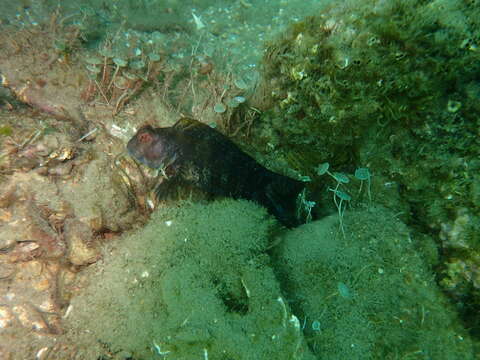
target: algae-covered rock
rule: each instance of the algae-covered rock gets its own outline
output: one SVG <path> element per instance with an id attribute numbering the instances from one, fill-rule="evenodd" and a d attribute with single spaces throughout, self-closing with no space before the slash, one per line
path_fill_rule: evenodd
<path id="1" fill-rule="evenodd" d="M 113 168 L 114 164 L 112 159 L 104 154 L 99 153 L 98 159 L 88 162 L 82 172 L 78 176 L 78 182 L 74 183 L 66 183 L 62 188 L 62 194 L 72 206 L 72 210 L 81 221 L 90 226 L 94 232 L 111 231 L 115 232 L 130 228 L 136 215 L 128 199 L 123 192 L 121 192 L 115 181 Z"/>
<path id="2" fill-rule="evenodd" d="M 265 105 L 271 104 L 263 119 L 273 129 L 263 126 L 272 145 L 293 146 L 293 152 L 308 153 L 307 161 L 328 161 L 334 165 L 357 159 L 366 135 L 372 133 L 383 143 L 387 140 L 386 148 L 377 149 L 378 153 L 395 149 L 407 151 L 421 138 L 449 148 L 467 151 L 475 141 L 479 95 L 477 43 L 472 39 L 478 37 L 479 19 L 478 8 L 458 2 L 425 2 L 416 0 L 380 2 L 365 0 L 334 3 L 320 13 L 293 24 L 285 34 L 268 44 L 264 58 L 263 89 L 269 89 L 264 95 Z M 419 138 L 410 139 L 411 132 Z M 377 154 L 368 154 L 370 160 Z M 402 140 L 410 140 L 402 146 Z"/>
<path id="3" fill-rule="evenodd" d="M 338 217 L 332 216 L 302 226 L 286 234 L 282 243 L 276 250 L 274 256 L 280 280 L 289 294 L 293 310 L 305 324 L 304 334 L 309 345 L 319 359 L 391 359 L 402 358 L 429 359 L 474 359 L 472 343 L 467 332 L 462 326 L 457 315 L 435 283 L 432 270 L 418 253 L 415 244 L 418 239 L 411 238 L 410 230 L 390 211 L 379 206 L 369 210 L 346 212 L 344 222 L 346 236 L 339 231 Z"/>
<path id="4" fill-rule="evenodd" d="M 291 312 L 276 280 L 266 252 L 273 222 L 264 209 L 245 201 L 224 200 L 205 205 L 183 203 L 181 207 L 176 206 L 159 208 L 145 227 L 113 243 L 106 249 L 103 262 L 92 265 L 83 273 L 89 280 L 89 285 L 73 298 L 67 334 L 83 349 L 82 358 L 95 359 L 107 350 L 113 353 L 128 352 L 133 360 L 165 356 L 177 359 L 314 359 L 303 341 L 298 319 Z"/>
<path id="5" fill-rule="evenodd" d="M 292 24 L 284 34 L 268 44 L 264 58 L 264 73 L 257 106 L 265 111 L 257 123 L 256 133 L 260 144 L 276 157 L 282 157 L 303 174 L 312 177 L 312 188 L 318 181 L 314 168 L 327 160 L 337 171 L 353 172 L 356 167 L 368 166 L 373 174 L 372 183 L 377 200 L 388 207 L 405 213 L 405 221 L 416 225 L 416 229 L 433 236 L 444 249 L 438 273 L 441 283 L 457 304 L 474 332 L 480 333 L 477 313 L 480 308 L 480 284 L 477 280 L 480 256 L 479 169 L 480 57 L 479 44 L 480 10 L 477 3 L 458 1 L 430 1 L 408 0 L 380 1 L 363 0 L 330 3 L 322 12 Z M 382 196 L 394 188 L 400 196 Z"/>
<path id="6" fill-rule="evenodd" d="M 67 246 L 67 257 L 72 264 L 78 266 L 92 263 L 98 260 L 100 254 L 98 246 L 94 241 L 92 232 L 89 226 L 79 220 L 71 219 L 66 219 L 64 227 L 65 239 Z"/>

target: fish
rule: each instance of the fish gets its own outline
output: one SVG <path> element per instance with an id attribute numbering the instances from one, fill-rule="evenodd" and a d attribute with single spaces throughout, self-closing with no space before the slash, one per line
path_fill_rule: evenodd
<path id="1" fill-rule="evenodd" d="M 253 201 L 261 205 L 282 224 L 289 228 L 296 227 L 302 223 L 297 214 L 297 199 L 305 187 L 303 182 L 274 172 L 261 165 L 252 157 L 243 151 L 229 138 L 217 130 L 197 120 L 189 118 L 181 118 L 173 126 L 155 128 L 150 125 L 146 125 L 138 129 L 137 133 L 127 142 L 127 153 L 138 162 L 151 168 L 160 170 L 165 177 L 155 190 L 158 200 L 165 199 L 176 186 L 192 186 L 215 197 L 228 197 Z"/>

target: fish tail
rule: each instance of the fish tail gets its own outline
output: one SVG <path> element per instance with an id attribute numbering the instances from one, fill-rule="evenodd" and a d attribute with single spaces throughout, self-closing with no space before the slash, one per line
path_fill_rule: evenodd
<path id="1" fill-rule="evenodd" d="M 273 215 L 284 225 L 289 228 L 299 226 L 302 222 L 297 216 L 298 213 L 297 208 L 297 201 L 298 195 L 304 190 L 304 183 L 285 177 L 280 177 L 276 180 L 268 185 L 266 191 L 266 197 L 267 199 L 266 204 L 269 211 Z"/>

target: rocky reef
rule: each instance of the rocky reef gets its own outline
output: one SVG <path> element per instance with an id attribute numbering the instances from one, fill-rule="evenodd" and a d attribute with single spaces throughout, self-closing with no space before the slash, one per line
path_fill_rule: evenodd
<path id="1" fill-rule="evenodd" d="M 328 161 L 336 170 L 351 173 L 358 167 L 367 166 L 372 173 L 372 190 L 376 201 L 403 214 L 401 218 L 421 233 L 433 235 L 442 253 L 437 275 L 443 288 L 452 298 L 475 333 L 479 333 L 478 317 L 472 317 L 480 308 L 479 268 L 480 220 L 479 133 L 480 89 L 479 8 L 476 2 L 450 1 L 367 1 L 336 2 L 320 13 L 295 23 L 281 36 L 268 43 L 263 61 L 264 73 L 255 98 L 255 106 L 264 111 L 256 123 L 255 133 L 258 145 L 303 174 L 312 177 L 312 187 L 318 178 L 317 165 Z"/>

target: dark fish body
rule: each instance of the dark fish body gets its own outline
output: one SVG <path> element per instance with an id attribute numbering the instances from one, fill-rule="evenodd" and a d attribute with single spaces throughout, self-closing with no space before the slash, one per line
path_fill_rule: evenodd
<path id="1" fill-rule="evenodd" d="M 130 155 L 138 161 L 152 168 L 162 168 L 167 177 L 159 186 L 156 191 L 160 198 L 164 197 L 173 186 L 183 185 L 192 185 L 207 193 L 214 195 L 252 200 L 266 207 L 270 213 L 286 226 L 290 227 L 300 225 L 296 215 L 296 201 L 299 194 L 304 188 L 304 184 L 300 181 L 272 172 L 261 165 L 250 156 L 243 152 L 228 138 L 216 130 L 196 120 L 184 118 L 171 127 L 155 128 L 148 126 L 142 127 L 127 144 L 127 149 Z"/>

